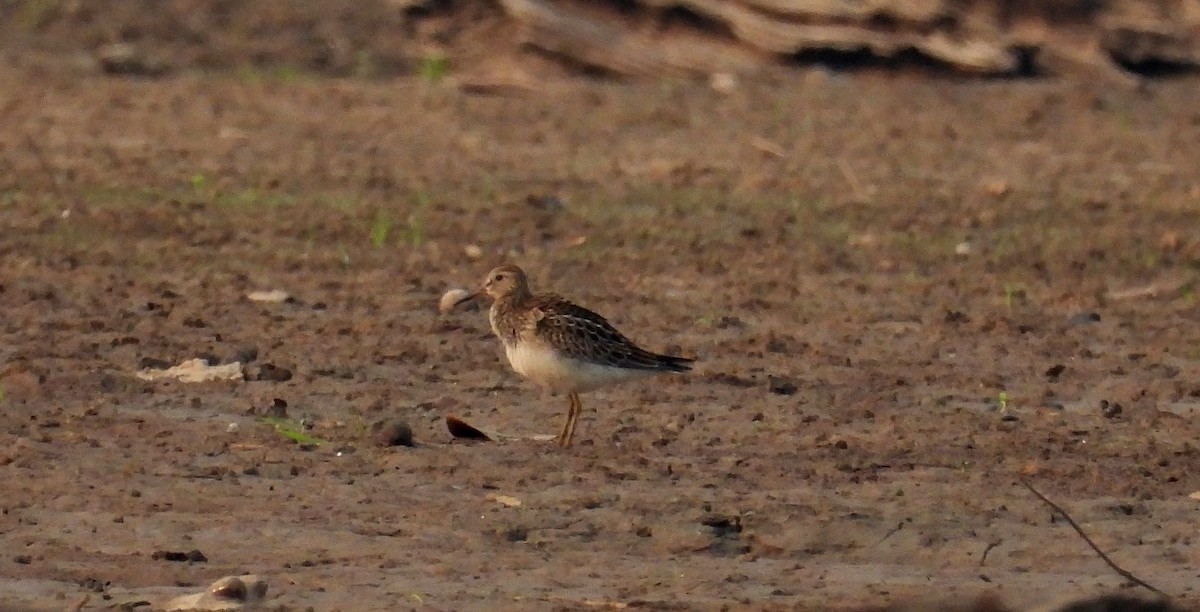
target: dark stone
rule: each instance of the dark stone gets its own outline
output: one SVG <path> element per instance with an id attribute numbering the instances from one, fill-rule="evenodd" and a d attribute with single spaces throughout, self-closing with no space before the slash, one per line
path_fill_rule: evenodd
<path id="1" fill-rule="evenodd" d="M 293 376 L 292 370 L 269 363 L 264 363 L 259 368 L 254 380 L 260 381 L 283 382 L 290 380 Z"/>
<path id="2" fill-rule="evenodd" d="M 737 537 L 741 532 L 743 528 L 739 516 L 728 517 L 719 515 L 710 515 L 701 519 L 701 524 L 712 529 L 713 536 L 718 538 L 725 537 Z"/>
<path id="3" fill-rule="evenodd" d="M 396 420 L 389 421 L 377 421 L 372 426 L 372 437 L 378 446 L 405 446 L 410 447 L 414 446 L 413 433 L 411 427 L 407 422 Z"/>
<path id="4" fill-rule="evenodd" d="M 1177 611 L 1182 612 L 1184 608 L 1175 606 L 1165 599 L 1143 599 L 1127 595 L 1106 595 L 1098 597 L 1076 601 L 1059 608 L 1057 612 L 1173 612 Z"/>
<path id="5" fill-rule="evenodd" d="M 771 393 L 782 395 L 793 395 L 798 391 L 798 387 L 791 379 L 784 377 L 768 376 L 768 388 Z"/>
<path id="6" fill-rule="evenodd" d="M 1113 419 L 1122 413 L 1123 409 L 1119 403 L 1114 402 L 1110 402 L 1107 400 L 1101 400 L 1100 405 L 1101 414 L 1106 418 Z"/>
<path id="7" fill-rule="evenodd" d="M 185 552 L 160 550 L 152 553 L 151 559 L 156 560 L 162 560 L 174 562 L 185 562 L 198 563 L 207 562 L 207 558 L 200 550 L 193 550 Z"/>
<path id="8" fill-rule="evenodd" d="M 956 324 L 966 323 L 970 321 L 969 316 L 963 312 L 955 310 L 951 310 L 947 309 L 943 318 L 945 323 Z"/>
<path id="9" fill-rule="evenodd" d="M 740 388 L 747 388 L 756 386 L 759 383 L 750 378 L 746 378 L 735 375 L 722 372 L 720 372 L 707 376 L 709 382 Z"/>
<path id="10" fill-rule="evenodd" d="M 109 582 L 101 580 L 97 578 L 88 578 L 78 582 L 79 586 L 88 591 L 99 593 L 105 591 L 110 584 Z"/>
<path id="11" fill-rule="evenodd" d="M 155 369 L 164 370 L 170 368 L 171 364 L 165 360 L 149 357 L 144 357 L 140 359 L 138 368 L 143 370 L 148 369 Z"/>
<path id="12" fill-rule="evenodd" d="M 269 406 L 263 410 L 263 416 L 271 418 L 286 419 L 288 418 L 287 408 L 288 404 L 285 400 L 278 398 L 274 398 Z"/>
<path id="13" fill-rule="evenodd" d="M 745 322 L 738 317 L 725 315 L 718 320 L 716 326 L 719 329 L 741 329 L 747 326 Z"/>
<path id="14" fill-rule="evenodd" d="M 550 212 L 558 212 L 564 210 L 566 206 L 562 199 L 555 195 L 529 194 L 526 198 L 527 204 L 531 207 L 538 210 Z"/>

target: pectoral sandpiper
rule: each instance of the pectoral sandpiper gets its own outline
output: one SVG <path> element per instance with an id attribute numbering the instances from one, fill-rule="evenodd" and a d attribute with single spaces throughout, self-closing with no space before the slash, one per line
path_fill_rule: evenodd
<path id="1" fill-rule="evenodd" d="M 628 380 L 660 373 L 678 373 L 690 371 L 693 359 L 656 354 L 640 348 L 618 331 L 600 315 L 552 294 L 535 295 L 530 290 L 525 273 L 514 265 L 504 265 L 491 270 L 479 290 L 460 299 L 459 304 L 484 296 L 494 299 L 489 314 L 491 328 L 504 344 L 507 358 L 514 370 L 547 390 L 566 393 L 569 399 L 569 411 L 562 430 L 556 439 L 559 446 L 570 447 L 582 408 L 579 394 Z"/>

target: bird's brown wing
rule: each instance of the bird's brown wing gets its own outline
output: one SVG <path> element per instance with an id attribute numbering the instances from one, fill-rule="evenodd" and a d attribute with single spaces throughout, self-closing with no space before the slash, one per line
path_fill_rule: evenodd
<path id="1" fill-rule="evenodd" d="M 533 306 L 537 314 L 537 322 L 534 332 L 537 338 L 555 350 L 574 359 L 614 367 L 638 370 L 674 372 L 683 372 L 691 369 L 692 359 L 656 354 L 639 347 L 618 331 L 601 315 L 554 295 L 537 296 Z"/>

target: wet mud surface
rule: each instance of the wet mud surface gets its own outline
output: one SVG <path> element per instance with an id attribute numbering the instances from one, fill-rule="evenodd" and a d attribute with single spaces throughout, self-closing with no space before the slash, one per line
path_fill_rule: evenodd
<path id="1" fill-rule="evenodd" d="M 1195 523 L 1200 485 L 1200 331 L 1196 289 L 1200 266 L 1200 110 L 1194 78 L 1153 82 L 1145 92 L 1108 91 L 1053 81 L 969 81 L 795 70 L 741 80 L 722 93 L 702 83 L 621 84 L 568 78 L 485 96 L 417 77 L 382 80 L 175 74 L 155 79 L 62 75 L 17 65 L 0 71 L 0 407 L 0 588 L 10 609 L 59 610 L 90 593 L 89 607 L 171 598 L 227 575 L 254 573 L 269 582 L 268 605 L 281 609 L 575 609 L 636 604 L 653 609 L 848 609 L 891 602 L 996 595 L 1019 609 L 1122 589 L 1122 582 L 1067 525 L 1020 484 L 1022 477 L 1065 508 L 1116 562 L 1157 587 L 1195 605 L 1200 563 Z M 537 290 L 557 291 L 596 310 L 647 348 L 697 357 L 695 372 L 587 394 L 575 448 L 520 437 L 556 433 L 567 407 L 511 373 L 480 309 L 439 315 L 437 301 L 448 288 L 474 287 L 494 264 L 522 264 Z M 138 379 L 136 372 L 200 358 L 243 365 L 241 379 L 194 383 Z M 519 438 L 479 443 L 452 439 L 446 416 Z M 250 301 L 251 291 L 285 290 L 286 301 Z M 380 444 L 404 439 L 398 421 L 410 427 L 414 446 Z"/>

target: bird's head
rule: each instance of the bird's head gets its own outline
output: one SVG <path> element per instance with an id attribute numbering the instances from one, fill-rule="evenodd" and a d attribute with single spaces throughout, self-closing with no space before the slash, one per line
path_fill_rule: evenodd
<path id="1" fill-rule="evenodd" d="M 485 296 L 497 300 L 516 295 L 520 295 L 529 291 L 525 272 L 515 265 L 502 265 L 491 270 L 485 278 L 483 283 L 477 291 L 462 298 L 457 304 L 461 304 Z"/>

